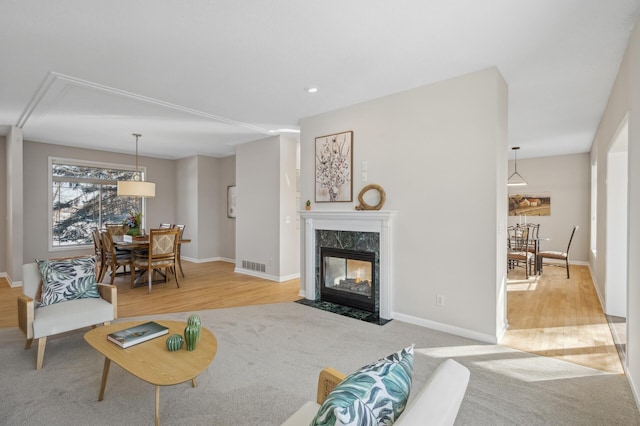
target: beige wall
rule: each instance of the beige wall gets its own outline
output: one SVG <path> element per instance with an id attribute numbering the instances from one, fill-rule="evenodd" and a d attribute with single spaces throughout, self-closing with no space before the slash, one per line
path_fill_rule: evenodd
<path id="1" fill-rule="evenodd" d="M 147 167 L 147 179 L 156 183 L 156 198 L 147 199 L 144 218 L 146 229 L 156 227 L 162 222 L 186 224 L 185 237 L 193 240 L 192 244 L 185 245 L 183 254 L 187 259 L 191 256 L 193 261 L 233 260 L 235 252 L 235 220 L 226 218 L 226 186 L 235 183 L 235 156 L 223 159 L 207 157 L 195 157 L 176 161 L 139 156 L 140 167 Z M 91 253 L 93 249 L 79 250 L 50 250 L 48 236 L 49 209 L 48 166 L 49 157 L 54 157 L 103 162 L 132 166 L 135 162 L 135 157 L 130 155 L 25 141 L 20 153 L 23 157 L 24 173 L 21 168 L 19 182 L 25 193 L 18 199 L 25 204 L 12 213 L 25 225 L 20 227 L 20 255 L 19 264 L 37 258 L 47 258 Z M 8 184 L 7 172 L 0 175 L 0 211 L 6 212 L 5 229 L 14 231 L 0 233 L 0 272 L 19 284 L 21 273 L 11 274 L 7 265 L 9 236 L 15 234 L 15 227 L 9 227 Z M 6 137 L 0 137 L 0 162 L 7 164 L 7 154 Z M 194 189 L 194 194 L 190 194 L 190 189 Z"/>
<path id="2" fill-rule="evenodd" d="M 301 120 L 301 200 L 314 200 L 314 137 L 353 130 L 354 203 L 313 203 L 313 210 L 354 210 L 360 190 L 365 184 L 359 180 L 363 160 L 368 162 L 368 183 L 380 184 L 387 191 L 384 209 L 399 211 L 394 224 L 393 285 L 392 314 L 395 318 L 488 341 L 496 341 L 504 326 L 504 286 L 506 271 L 506 238 L 502 229 L 506 222 L 507 122 L 507 87 L 498 70 L 493 68 Z M 445 306 L 436 306 L 436 294 L 445 296 Z"/>
<path id="3" fill-rule="evenodd" d="M 242 272 L 248 273 L 276 281 L 290 279 L 299 275 L 299 231 L 296 225 L 296 141 L 291 138 L 275 136 L 261 140 L 240 145 L 236 149 L 237 208 L 236 229 L 236 269 Z M 250 271 L 242 268 L 242 260 L 265 264 L 265 273 Z M 287 215 L 290 220 L 286 223 Z"/>
<path id="4" fill-rule="evenodd" d="M 565 251 L 573 224 L 579 226 L 570 249 L 570 261 L 575 262 L 587 263 L 589 259 L 590 217 L 590 162 L 588 153 L 579 154 L 518 160 L 518 172 L 527 180 L 528 185 L 524 187 L 511 187 L 508 193 L 537 192 L 548 192 L 551 196 L 551 216 L 543 216 L 527 217 L 526 221 L 540 224 L 540 235 L 550 239 L 541 243 L 541 250 L 552 250 Z M 512 216 L 508 218 L 508 224 L 514 224 L 524 220 L 524 218 Z M 509 161 L 509 171 L 513 171 L 514 167 L 513 161 Z"/>
<path id="5" fill-rule="evenodd" d="M 607 231 L 606 227 L 607 173 L 607 152 L 619 127 L 628 114 L 629 128 L 628 151 L 628 266 L 627 289 L 627 372 L 637 404 L 640 406 L 640 263 L 636 260 L 640 259 L 640 168 L 636 166 L 640 163 L 640 25 L 637 21 L 615 83 L 595 136 L 591 152 L 591 163 L 598 162 L 597 195 L 597 229 L 591 231 L 597 233 L 597 253 L 590 253 L 590 266 L 600 294 L 606 299 L 605 286 L 607 249 L 606 244 Z"/>
<path id="6" fill-rule="evenodd" d="M 240 145 L 236 149 L 237 210 L 236 225 L 236 268 L 242 268 L 242 260 L 261 263 L 266 265 L 265 275 L 274 279 L 279 276 L 279 229 L 278 224 L 280 196 L 279 175 L 280 149 L 280 140 L 278 136 Z"/>
<path id="7" fill-rule="evenodd" d="M 7 234 L 6 230 L 8 225 L 7 218 L 8 211 L 7 210 L 7 168 L 5 167 L 3 172 L 0 173 L 0 217 L 2 217 L 2 225 L 0 235 L 0 276 L 4 276 L 6 273 L 6 262 Z M 5 165 L 6 163 L 6 138 L 0 135 L 0 164 Z"/>
<path id="8" fill-rule="evenodd" d="M 223 159 L 204 156 L 194 156 L 174 161 L 176 165 L 175 219 L 165 221 L 185 225 L 184 237 L 192 241 L 182 246 L 182 255 L 185 260 L 201 262 L 233 259 L 233 252 L 229 255 L 228 247 L 235 247 L 234 221 L 226 219 L 226 186 L 235 182 L 235 156 Z"/>
<path id="9" fill-rule="evenodd" d="M 24 262 L 37 258 L 49 258 L 59 256 L 75 255 L 92 252 L 92 248 L 88 250 L 61 250 L 49 251 L 48 246 L 48 231 L 49 213 L 48 198 L 50 189 L 48 187 L 48 160 L 50 156 L 57 157 L 129 165 L 135 164 L 135 157 L 130 155 L 25 141 L 24 148 Z M 174 161 L 147 157 L 139 157 L 139 165 L 147 168 L 147 180 L 151 181 L 156 183 L 156 197 L 147 200 L 144 225 L 148 228 L 174 217 L 175 171 Z"/>
<path id="10" fill-rule="evenodd" d="M 236 156 L 224 158 L 220 160 L 221 176 L 219 183 L 220 198 L 221 202 L 218 209 L 218 213 L 220 218 L 220 242 L 219 246 L 220 254 L 219 254 L 222 259 L 235 262 L 236 244 L 235 240 L 236 228 L 236 219 L 227 217 L 227 187 L 236 185 Z"/>

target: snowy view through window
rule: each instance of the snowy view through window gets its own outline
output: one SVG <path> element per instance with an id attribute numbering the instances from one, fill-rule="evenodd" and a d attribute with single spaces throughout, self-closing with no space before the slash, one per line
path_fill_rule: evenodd
<path id="1" fill-rule="evenodd" d="M 92 244 L 92 236 L 91 232 L 94 227 L 102 228 L 106 223 L 121 223 L 131 211 L 139 212 L 142 210 L 142 198 L 117 197 L 117 180 L 131 180 L 136 172 L 132 171 L 83 165 L 64 164 L 53 162 L 52 167 L 52 243 L 53 247 L 84 245 Z"/>

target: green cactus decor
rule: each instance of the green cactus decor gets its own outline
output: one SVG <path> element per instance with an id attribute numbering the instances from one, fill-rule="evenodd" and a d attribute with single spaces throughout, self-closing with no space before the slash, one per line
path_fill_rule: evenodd
<path id="1" fill-rule="evenodd" d="M 187 323 L 193 325 L 197 327 L 197 335 L 196 342 L 199 342 L 201 337 L 202 324 L 201 319 L 197 314 L 193 314 L 189 316 Z"/>
<path id="2" fill-rule="evenodd" d="M 184 335 L 186 344 L 186 350 L 191 351 L 195 350 L 196 346 L 198 330 L 197 326 L 192 324 L 187 324 L 187 325 L 184 331 Z"/>
<path id="3" fill-rule="evenodd" d="M 184 341 L 182 336 L 178 334 L 174 334 L 170 336 L 169 336 L 166 341 L 166 345 L 169 351 L 176 351 L 182 348 L 183 344 Z"/>

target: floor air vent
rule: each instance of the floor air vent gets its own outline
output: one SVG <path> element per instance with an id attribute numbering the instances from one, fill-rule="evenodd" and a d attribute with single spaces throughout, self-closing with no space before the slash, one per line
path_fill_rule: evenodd
<path id="1" fill-rule="evenodd" d="M 261 272 L 265 272 L 266 268 L 266 265 L 260 263 L 243 260 L 242 263 L 242 268 L 244 269 L 256 271 Z"/>

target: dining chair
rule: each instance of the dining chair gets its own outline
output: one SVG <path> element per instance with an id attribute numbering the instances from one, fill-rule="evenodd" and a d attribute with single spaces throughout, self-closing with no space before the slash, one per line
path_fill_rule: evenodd
<path id="1" fill-rule="evenodd" d="M 182 267 L 181 260 L 181 248 L 182 244 L 178 243 L 178 252 L 177 257 L 178 255 L 177 261 L 180 272 L 183 278 L 185 277 Z M 184 235 L 185 225 L 181 224 L 175 224 L 174 227 L 180 230 L 179 237 L 180 241 L 184 239 Z"/>
<path id="2" fill-rule="evenodd" d="M 565 265 L 552 263 L 547 263 L 547 265 L 566 267 L 567 273 L 567 279 L 571 278 L 570 277 L 570 272 L 568 258 L 569 251 L 573 238 L 578 227 L 579 226 L 575 225 L 571 232 L 569 241 L 567 247 L 566 252 L 554 251 L 541 251 L 537 254 L 541 260 L 540 266 L 542 271 L 542 268 L 544 259 L 564 260 Z"/>
<path id="3" fill-rule="evenodd" d="M 535 254 L 529 251 L 531 233 L 529 227 L 519 224 L 508 228 L 507 227 L 508 241 L 507 260 L 508 268 L 511 269 L 523 263 L 525 271 L 525 276 L 528 280 L 535 258 Z"/>
<path id="4" fill-rule="evenodd" d="M 105 229 L 106 229 L 111 231 L 111 235 L 125 235 L 126 231 L 125 227 L 121 224 L 106 224 L 104 225 Z"/>
<path id="5" fill-rule="evenodd" d="M 92 230 L 92 234 L 94 245 L 94 250 L 96 257 L 96 261 L 98 269 L 96 274 L 98 282 L 102 281 L 105 270 L 105 258 L 103 246 L 102 241 L 101 231 L 95 226 Z"/>
<path id="6" fill-rule="evenodd" d="M 540 270 L 538 253 L 540 249 L 539 244 L 539 234 L 540 224 L 527 223 L 522 225 L 527 227 L 529 234 L 529 244 L 526 250 L 534 254 L 534 273 L 539 274 Z"/>
<path id="7" fill-rule="evenodd" d="M 163 229 L 172 228 L 173 226 L 172 224 L 168 223 L 162 223 L 159 225 L 159 229 Z"/>
<path id="8" fill-rule="evenodd" d="M 131 286 L 133 289 L 135 281 L 135 268 L 148 272 L 148 290 L 151 294 L 153 272 L 158 269 L 164 269 L 165 282 L 168 282 L 169 271 L 173 271 L 178 289 L 180 286 L 176 269 L 179 236 L 180 230 L 176 228 L 163 229 L 151 229 L 149 233 L 149 244 L 148 251 L 144 252 L 133 251 Z"/>
<path id="9" fill-rule="evenodd" d="M 130 251 L 117 251 L 115 246 L 111 229 L 107 228 L 104 232 L 101 233 L 102 239 L 101 238 L 104 253 L 105 265 L 105 269 L 103 272 L 103 280 L 108 267 L 110 270 L 111 279 L 110 284 L 113 284 L 116 275 L 116 271 L 122 266 L 125 274 L 128 266 L 131 266 L 132 259 Z M 132 273 L 132 268 L 129 269 Z"/>

